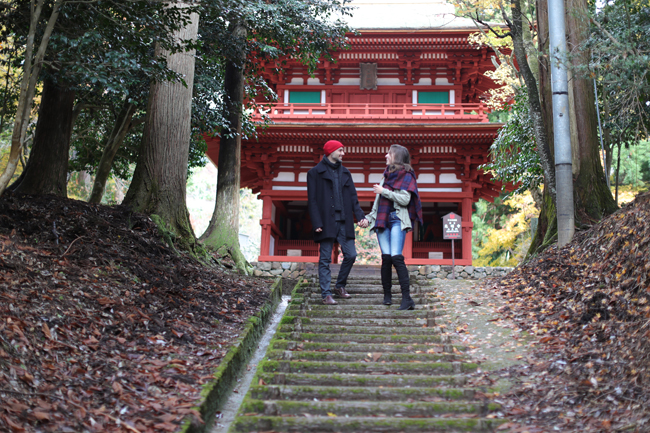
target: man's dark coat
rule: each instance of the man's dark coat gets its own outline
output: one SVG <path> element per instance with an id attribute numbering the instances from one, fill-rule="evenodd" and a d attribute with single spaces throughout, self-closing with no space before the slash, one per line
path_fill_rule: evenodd
<path id="1" fill-rule="evenodd" d="M 334 182 L 325 162 L 321 160 L 316 166 L 309 170 L 307 175 L 308 197 L 308 208 L 312 223 L 313 230 L 322 226 L 323 231 L 319 233 L 313 231 L 314 241 L 318 243 L 327 239 L 334 239 L 336 234 L 335 207 L 333 189 Z M 350 171 L 346 167 L 341 167 L 340 180 L 342 191 L 341 197 L 345 218 L 345 230 L 347 238 L 355 238 L 353 214 L 357 221 L 364 219 L 365 215 L 360 206 Z"/>

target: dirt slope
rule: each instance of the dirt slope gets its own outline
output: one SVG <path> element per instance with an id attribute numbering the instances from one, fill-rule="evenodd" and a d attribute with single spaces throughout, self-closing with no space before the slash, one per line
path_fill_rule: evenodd
<path id="1" fill-rule="evenodd" d="M 531 358 L 529 367 L 518 370 L 520 386 L 509 395 L 510 416 L 520 420 L 520 425 L 511 431 L 611 431 L 650 432 L 650 193 L 645 193 L 628 205 L 588 230 L 577 233 L 573 242 L 560 249 L 554 246 L 499 281 L 486 282 L 489 288 L 499 290 L 509 303 L 501 312 L 538 337 L 536 356 Z"/>
<path id="2" fill-rule="evenodd" d="M 5 195 L 0 200 L 0 402 L 0 431 L 102 431 L 174 431 L 186 416 L 199 417 L 191 408 L 198 400 L 200 391 L 240 331 L 245 320 L 257 311 L 267 297 L 272 281 L 235 275 L 222 266 L 205 266 L 188 256 L 179 256 L 163 243 L 156 227 L 147 216 L 130 213 L 126 208 L 90 205 L 82 202 L 51 197 L 24 197 Z"/>

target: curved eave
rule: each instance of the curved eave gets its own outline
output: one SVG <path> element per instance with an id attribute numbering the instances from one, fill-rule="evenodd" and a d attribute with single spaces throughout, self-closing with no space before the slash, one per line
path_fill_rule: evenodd
<path id="1" fill-rule="evenodd" d="M 326 128 L 330 128 L 351 127 L 361 129 L 394 128 L 417 128 L 440 129 L 456 129 L 460 128 L 467 129 L 500 129 L 505 123 L 484 122 L 462 123 L 435 123 L 429 122 L 415 123 L 411 122 L 379 123 L 372 124 L 366 123 L 344 122 L 324 122 L 320 123 L 310 122 L 276 122 L 269 126 L 267 130 L 278 128 L 299 128 L 303 129 Z"/>

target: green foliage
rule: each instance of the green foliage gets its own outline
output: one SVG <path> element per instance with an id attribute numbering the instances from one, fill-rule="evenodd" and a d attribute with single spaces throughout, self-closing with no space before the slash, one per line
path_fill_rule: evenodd
<path id="1" fill-rule="evenodd" d="M 93 179 L 86 171 L 79 171 L 70 173 L 68 177 L 67 190 L 68 198 L 85 201 L 89 199 L 92 189 L 92 185 Z M 121 203 L 129 186 L 131 175 L 128 175 L 126 181 L 114 176 L 109 176 L 106 183 L 105 190 L 101 203 L 105 205 L 117 205 Z M 133 172 L 135 166 L 128 167 L 129 173 Z"/>
<path id="2" fill-rule="evenodd" d="M 227 121 L 223 116 L 224 101 L 223 82 L 225 63 L 230 60 L 244 68 L 245 83 L 245 102 L 242 132 L 243 137 L 254 137 L 256 125 L 252 120 L 252 113 L 259 109 L 262 100 L 275 101 L 277 96 L 264 77 L 266 63 L 275 65 L 274 74 L 280 74 L 288 59 L 296 59 L 306 66 L 309 72 L 314 70 L 321 56 L 331 59 L 329 51 L 343 46 L 345 42 L 344 34 L 348 29 L 342 21 L 332 19 L 332 15 L 349 13 L 344 0 L 321 0 L 305 2 L 298 0 L 251 1 L 229 0 L 208 0 L 203 2 L 199 33 L 200 48 L 197 54 L 197 73 L 195 84 L 193 123 L 197 131 L 218 135 Z M 232 33 L 235 23 L 242 23 L 248 31 L 246 39 L 235 38 Z M 202 136 L 195 134 L 196 139 L 200 140 Z M 245 59 L 242 65 L 240 59 Z"/>
<path id="3" fill-rule="evenodd" d="M 179 2 L 166 3 L 152 0 L 117 1 L 111 0 L 84 2 L 64 0 L 53 32 L 47 48 L 46 63 L 43 74 L 48 75 L 60 85 L 75 90 L 77 98 L 75 111 L 79 114 L 75 123 L 71 145 L 71 171 L 86 171 L 93 173 L 101 156 L 107 138 L 114 125 L 116 116 L 125 102 L 134 103 L 139 110 L 134 119 L 144 118 L 149 86 L 152 81 L 183 80 L 176 73 L 168 69 L 163 49 L 176 52 L 191 48 L 191 42 L 174 40 L 173 33 L 188 22 L 190 12 L 197 8 L 181 7 Z M 13 59 L 14 68 L 22 62 L 23 48 L 28 32 L 30 16 L 28 0 L 17 0 L 0 5 L 0 16 L 8 25 L 0 30 L 0 44 L 7 52 L 0 54 L 2 66 L 11 66 L 9 60 Z M 125 181 L 131 177 L 129 167 L 136 161 L 142 129 L 131 130 L 114 161 L 113 174 Z M 206 147 L 195 146 L 191 154 L 190 167 L 206 163 L 203 154 Z M 51 3 L 46 1 L 46 6 L 40 18 L 44 22 L 51 14 Z M 37 45 L 42 35 L 37 34 Z M 15 79 L 12 90 L 18 85 Z"/>
<path id="4" fill-rule="evenodd" d="M 628 185 L 634 188 L 643 188 L 646 183 L 650 183 L 650 141 L 643 141 L 634 146 L 625 145 L 621 152 L 621 160 L 619 176 L 619 185 Z M 618 152 L 614 152 L 614 160 L 612 166 L 617 167 Z M 612 174 L 611 179 L 613 185 L 615 180 Z"/>
<path id="5" fill-rule="evenodd" d="M 121 104 L 120 99 L 104 97 L 104 102 L 108 105 L 84 110 L 79 114 L 73 128 L 73 133 L 71 141 L 71 158 L 69 162 L 69 171 L 85 171 L 94 175 L 102 155 L 107 140 L 115 123 Z M 127 134 L 113 161 L 112 175 L 124 181 L 129 181 L 133 173 L 132 167 L 137 161 L 142 136 L 143 124 L 142 122 Z M 138 116 L 145 116 L 144 112 L 139 112 Z"/>
<path id="6" fill-rule="evenodd" d="M 0 133 L 4 132 L 11 124 L 14 118 L 18 103 L 20 81 L 22 78 L 22 70 L 20 62 L 21 52 L 21 48 L 14 43 L 14 38 L 8 38 L 0 44 Z"/>
<path id="7" fill-rule="evenodd" d="M 648 130 L 650 126 L 650 107 L 647 102 L 650 98 L 650 8 L 646 2 L 622 0 L 606 2 L 593 18 L 592 32 L 586 48 L 591 50 L 593 59 L 590 65 L 583 65 L 580 72 L 590 78 L 596 78 L 599 88 L 599 95 L 602 99 L 604 127 L 609 130 L 614 141 L 635 141 L 648 138 Z"/>
<path id="8" fill-rule="evenodd" d="M 490 147 L 490 163 L 484 165 L 480 168 L 493 174 L 495 179 L 506 184 L 510 183 L 516 185 L 516 189 L 513 194 L 519 194 L 537 187 L 543 183 L 543 170 L 536 149 L 536 143 L 529 111 L 528 97 L 526 87 L 520 87 L 515 96 L 515 101 L 511 108 L 509 117 L 504 126 L 499 131 L 499 135 Z"/>

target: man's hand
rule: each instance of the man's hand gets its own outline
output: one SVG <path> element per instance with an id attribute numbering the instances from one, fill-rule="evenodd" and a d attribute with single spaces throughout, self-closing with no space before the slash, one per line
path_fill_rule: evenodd
<path id="1" fill-rule="evenodd" d="M 320 228 L 316 228 L 315 231 L 317 233 L 323 232 L 321 231 L 323 230 L 322 227 L 318 227 Z"/>
<path id="2" fill-rule="evenodd" d="M 368 220 L 364 218 L 365 219 L 360 220 L 357 224 L 359 227 L 363 228 L 367 228 L 369 224 Z"/>

